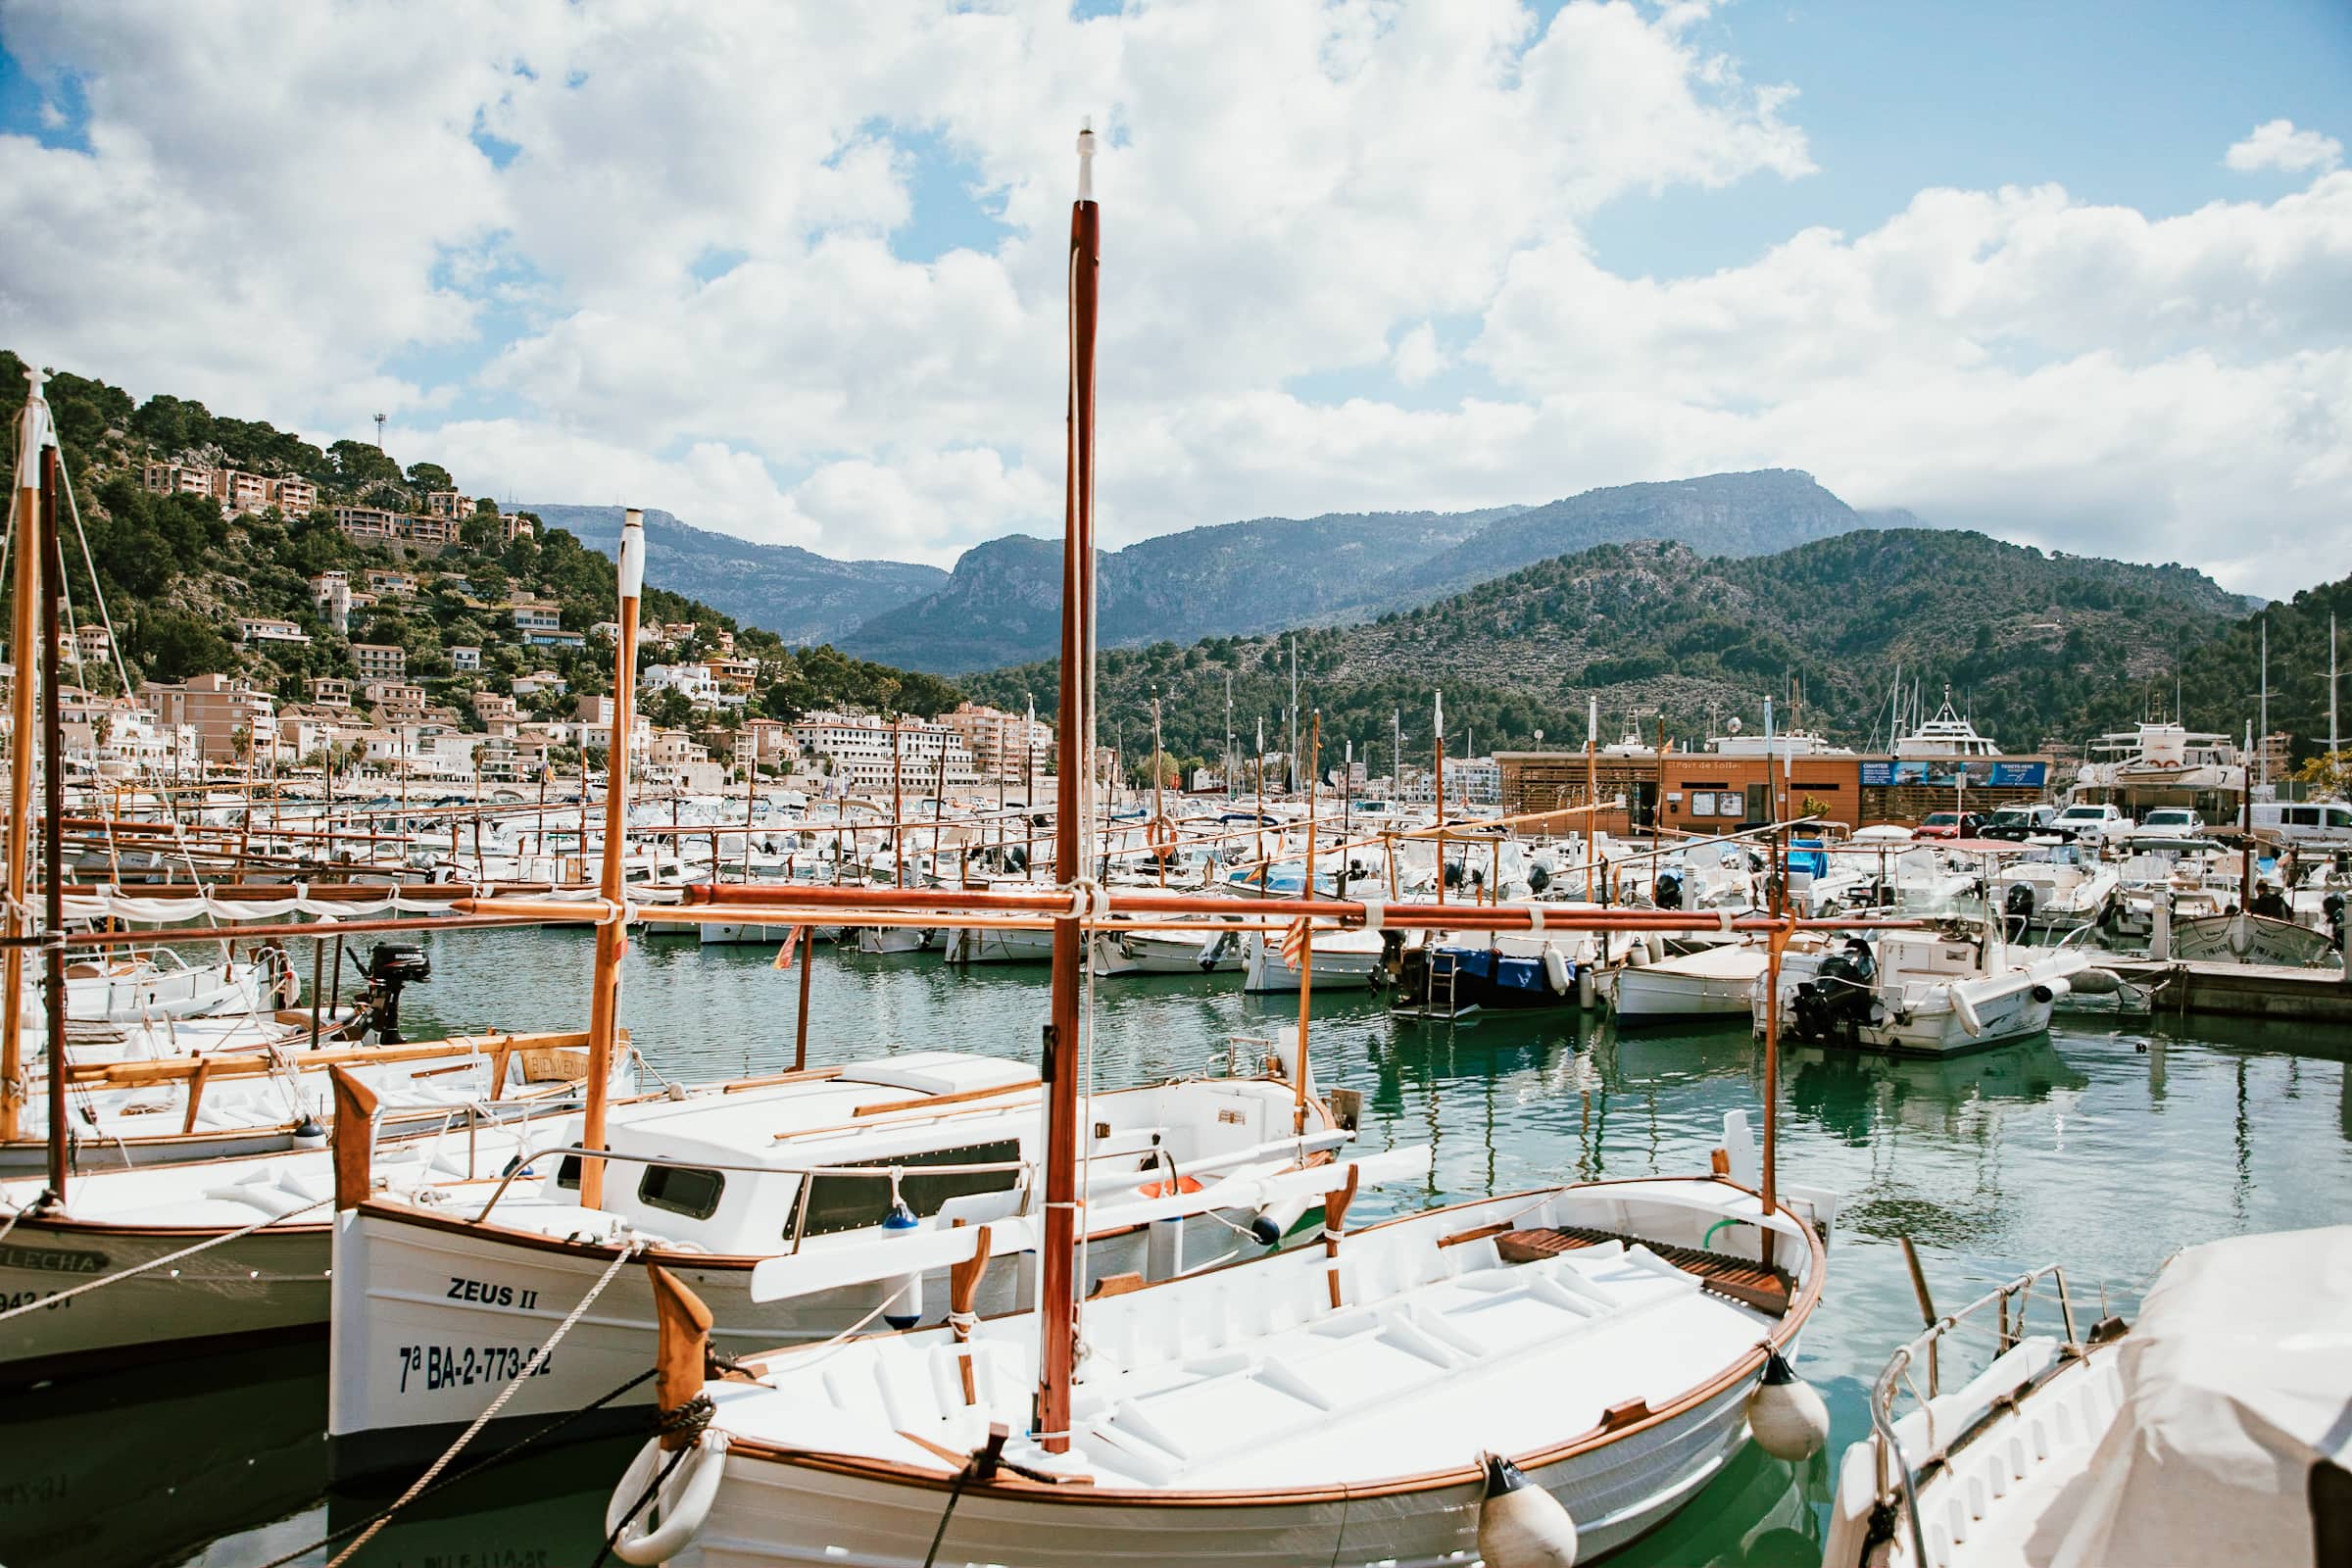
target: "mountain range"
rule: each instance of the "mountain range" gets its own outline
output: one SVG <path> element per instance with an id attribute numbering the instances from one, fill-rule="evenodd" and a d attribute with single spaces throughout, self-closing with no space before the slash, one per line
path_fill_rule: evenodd
<path id="1" fill-rule="evenodd" d="M 648 578 L 667 589 L 709 605 L 744 624 L 766 628 L 797 647 L 839 642 L 871 618 L 945 586 L 950 574 L 935 566 L 888 561 L 839 561 L 797 547 L 755 543 L 689 525 L 663 510 L 645 513 Z M 533 502 L 518 509 L 537 514 L 547 525 L 564 528 L 610 557 L 616 553 L 623 508 Z"/>
<path id="2" fill-rule="evenodd" d="M 2014 750 L 2082 737 L 2084 726 L 2166 686 L 2181 654 L 2236 633 L 2245 604 L 2196 571 L 2045 553 L 1963 531 L 1859 529 L 1766 556 L 1711 556 L 1672 540 L 1603 544 L 1522 567 L 1458 595 L 1349 626 L 1303 626 L 1295 633 L 1302 707 L 1322 711 L 1328 759 L 1350 740 L 1387 758 L 1397 714 L 1413 755 L 1427 755 L 1433 687 L 1444 689 L 1450 750 L 1530 743 L 1544 728 L 1553 742 L 1581 743 L 1588 701 L 1598 699 L 1606 742 L 1632 712 L 1689 742 L 1735 715 L 1759 719 L 1762 697 L 1801 695 L 1800 722 L 1859 744 L 1880 720 L 1897 668 L 1933 702 L 1944 683 L 1980 726 Z M 1228 680 L 1243 750 L 1253 748 L 1256 718 L 1269 718 L 1268 749 L 1283 749 L 1291 639 L 1251 635 L 1102 652 L 1098 678 L 1104 735 L 1140 736 L 1154 691 L 1162 699 L 1165 744 L 1177 756 L 1213 757 L 1223 752 Z M 1056 667 L 1050 661 L 961 678 L 973 698 L 1017 706 L 1024 692 L 1053 690 Z M 2217 690 L 2220 710 L 2191 719 L 2229 727 L 2240 716 Z"/>
<path id="3" fill-rule="evenodd" d="M 1714 556 L 1762 555 L 1867 526 L 1920 526 L 1906 513 L 1859 514 L 1802 471 L 1776 469 L 1598 489 L 1544 505 L 1450 513 L 1330 514 L 1303 519 L 1270 517 L 1183 530 L 1102 554 L 1097 571 L 1104 646 L 1132 646 L 1361 620 L 1429 602 L 1534 563 L 1605 542 L 1650 539 L 1682 541 Z M 754 544 L 700 530 L 660 512 L 648 514 L 649 572 L 655 579 L 795 642 L 830 641 L 858 658 L 938 673 L 956 674 L 1049 657 L 1058 640 L 1060 552 L 1058 541 L 1014 534 L 968 549 L 951 573 L 893 562 L 837 562 L 792 547 Z M 527 509 L 609 550 L 617 533 L 617 509 L 533 504 Z"/>

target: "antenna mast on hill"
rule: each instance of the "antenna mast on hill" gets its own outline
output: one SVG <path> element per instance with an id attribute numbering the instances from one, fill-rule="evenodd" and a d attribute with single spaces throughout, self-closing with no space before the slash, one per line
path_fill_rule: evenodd
<path id="1" fill-rule="evenodd" d="M 379 411 L 372 416 L 377 429 L 377 442 L 379 453 L 383 450 L 383 433 L 387 418 L 387 415 Z"/>

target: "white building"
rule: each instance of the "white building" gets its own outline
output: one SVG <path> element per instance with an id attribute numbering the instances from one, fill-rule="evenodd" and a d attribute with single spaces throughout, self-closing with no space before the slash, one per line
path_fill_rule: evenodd
<path id="1" fill-rule="evenodd" d="M 810 771 L 824 776 L 835 793 L 872 794 L 891 790 L 894 770 L 893 722 L 867 714 L 808 713 L 793 724 L 794 736 Z M 976 789 L 981 776 L 962 736 L 945 725 L 912 718 L 897 720 L 895 751 L 901 790 L 912 795 L 935 791 L 944 753 L 947 789 Z"/>

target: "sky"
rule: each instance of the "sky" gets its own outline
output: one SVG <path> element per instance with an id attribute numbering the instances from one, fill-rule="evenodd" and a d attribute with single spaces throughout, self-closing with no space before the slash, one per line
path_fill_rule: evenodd
<path id="1" fill-rule="evenodd" d="M 1103 232 L 1099 523 L 1107 544 L 1242 517 L 1537 503 L 1597 486 L 1767 466 L 1805 468 L 1845 500 L 2056 550 L 2199 565 L 2235 590 L 2278 595 L 2352 571 L 2352 13 L 2345 0 L 1889 5 L 1874 0 L 1227 0 L 946 3 L 248 0 L 0 0 L 0 337 L 29 359 L 330 439 L 372 437 L 502 499 L 645 505 L 711 529 L 838 556 L 936 562 L 1003 533 L 1060 530 L 1066 240 L 1077 124 L 1092 117 Z"/>

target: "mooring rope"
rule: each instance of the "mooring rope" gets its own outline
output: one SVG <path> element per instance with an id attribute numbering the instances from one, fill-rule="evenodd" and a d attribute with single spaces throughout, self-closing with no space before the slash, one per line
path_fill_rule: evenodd
<path id="1" fill-rule="evenodd" d="M 355 1541 L 329 1561 L 325 1568 L 341 1568 L 367 1544 L 398 1511 L 423 1493 L 457 1455 L 490 1422 L 531 1376 L 536 1374 L 554 1349 L 627 1263 L 647 1245 L 642 1238 L 633 1238 L 623 1244 L 611 1265 L 519 1371 L 484 1410 L 410 1488 L 375 1519 Z"/>
<path id="2" fill-rule="evenodd" d="M 332 1202 L 331 1195 L 291 1210 L 220 1235 L 51 1296 L 0 1311 L 0 1323 L 36 1309 L 56 1306 L 103 1286 L 121 1281 L 253 1234 Z"/>

